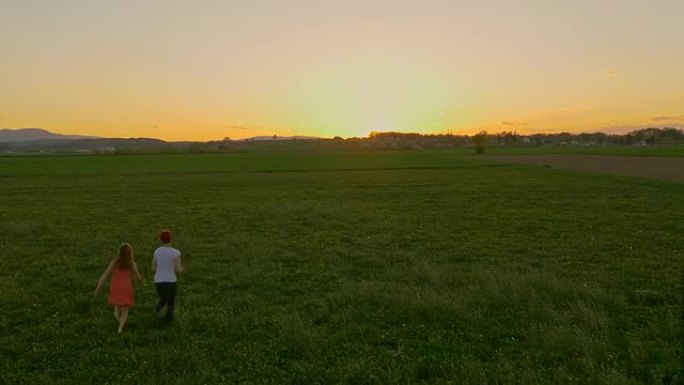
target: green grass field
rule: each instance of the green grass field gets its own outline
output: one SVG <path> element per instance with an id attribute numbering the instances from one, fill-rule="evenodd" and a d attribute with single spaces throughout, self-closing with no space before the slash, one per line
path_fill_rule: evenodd
<path id="1" fill-rule="evenodd" d="M 157 384 L 305 384 L 328 383 L 367 384 L 530 384 L 682 384 L 682 277 L 684 184 L 564 171 L 541 167 L 495 165 L 447 152 L 392 152 L 384 153 L 258 153 L 199 155 L 0 157 L 0 384 L 152 383 Z M 125 333 L 119 336 L 105 296 L 92 296 L 97 280 L 121 242 L 131 242 L 147 284 L 136 288 L 136 301 Z M 183 252 L 186 272 L 180 277 L 177 316 L 172 327 L 160 327 L 153 312 L 155 296 L 149 264 L 160 228 L 172 228 L 176 247 Z"/>

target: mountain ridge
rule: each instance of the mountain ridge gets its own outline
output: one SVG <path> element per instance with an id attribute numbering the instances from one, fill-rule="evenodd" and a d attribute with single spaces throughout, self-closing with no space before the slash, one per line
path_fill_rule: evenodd
<path id="1" fill-rule="evenodd" d="M 190 141 L 186 140 L 178 141 L 171 141 L 155 138 L 123 138 L 103 137 L 84 135 L 80 135 L 60 134 L 54 133 L 42 128 L 21 128 L 17 129 L 3 128 L 0 131 L 0 142 L 21 142 L 38 141 L 61 140 L 100 139 L 116 140 L 117 139 L 149 139 L 168 143 L 179 142 L 187 143 L 190 142 L 206 142 L 219 141 L 221 140 L 198 141 Z M 318 137 L 296 135 L 290 136 L 282 136 L 274 135 L 272 136 L 258 136 L 246 138 L 234 139 L 232 141 L 246 141 L 303 140 L 312 140 L 323 139 Z"/>
<path id="2" fill-rule="evenodd" d="M 100 139 L 99 137 L 93 136 L 56 134 L 41 128 L 26 128 L 14 129 L 4 128 L 0 130 L 0 142 L 20 142 L 25 141 L 48 140 L 66 140 L 89 139 Z"/>

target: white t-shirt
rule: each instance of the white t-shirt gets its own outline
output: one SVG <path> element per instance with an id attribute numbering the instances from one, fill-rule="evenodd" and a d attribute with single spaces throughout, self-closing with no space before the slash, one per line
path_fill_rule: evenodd
<path id="1" fill-rule="evenodd" d="M 175 260 L 181 256 L 180 251 L 170 246 L 161 246 L 154 251 L 154 258 L 156 269 L 154 280 L 156 282 L 176 282 L 177 278 L 175 272 Z"/>

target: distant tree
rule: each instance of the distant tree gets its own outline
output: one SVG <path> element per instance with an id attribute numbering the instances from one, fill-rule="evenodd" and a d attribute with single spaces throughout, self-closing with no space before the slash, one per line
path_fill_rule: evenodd
<path id="1" fill-rule="evenodd" d="M 628 145 L 630 145 L 634 143 L 635 139 L 633 134 L 631 133 L 630 133 L 625 136 L 625 143 Z"/>
<path id="2" fill-rule="evenodd" d="M 606 134 L 602 133 L 596 133 L 595 135 L 597 143 L 601 145 L 605 142 L 606 142 L 607 136 Z"/>
<path id="3" fill-rule="evenodd" d="M 480 131 L 479 133 L 473 136 L 473 141 L 475 145 L 475 148 L 476 154 L 484 154 L 486 151 L 488 137 L 487 139 L 487 132 L 485 131 Z"/>
<path id="4" fill-rule="evenodd" d="M 669 127 L 667 128 L 662 129 L 663 133 L 664 136 L 676 142 L 677 141 L 684 141 L 684 130 Z"/>
<path id="5" fill-rule="evenodd" d="M 508 131 L 508 132 L 505 131 L 497 135 L 498 136 L 500 137 L 499 142 L 503 142 L 503 145 L 508 146 L 515 145 L 518 140 L 518 137 L 517 132 L 512 131 Z"/>

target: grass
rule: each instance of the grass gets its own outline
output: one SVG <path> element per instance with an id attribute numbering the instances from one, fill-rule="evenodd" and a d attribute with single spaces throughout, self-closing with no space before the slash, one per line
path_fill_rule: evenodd
<path id="1" fill-rule="evenodd" d="M 461 383 L 674 384 L 682 382 L 682 259 L 684 226 L 678 209 L 684 197 L 683 184 L 569 172 L 539 167 L 497 166 L 444 153 L 396 153 L 240 154 L 195 156 L 123 156 L 2 158 L 0 166 L 0 383 L 167 383 L 192 384 L 217 383 Z M 92 294 L 96 281 L 121 241 L 133 244 L 143 275 L 152 280 L 148 265 L 159 228 L 173 228 L 176 247 L 183 252 L 187 271 L 179 281 L 178 314 L 173 327 L 159 327 L 152 312 L 155 296 L 152 284 L 138 288 L 127 332 L 119 337 L 104 295 L 96 299 Z"/>
<path id="2" fill-rule="evenodd" d="M 354 152 L 350 151 L 328 152 L 316 152 L 310 151 L 294 153 L 264 152 L 211 154 L 176 154 L 106 155 L 25 156 L 12 156 L 0 157 L 0 176 L 55 175 L 91 175 L 181 173 L 192 173 L 197 172 L 214 173 L 260 171 L 266 172 L 301 171 L 341 171 L 366 169 L 439 168 L 451 167 L 456 163 L 462 166 L 478 163 L 473 160 L 467 160 L 460 156 L 466 152 L 435 151 L 429 152 L 405 151 L 381 151 Z"/>

